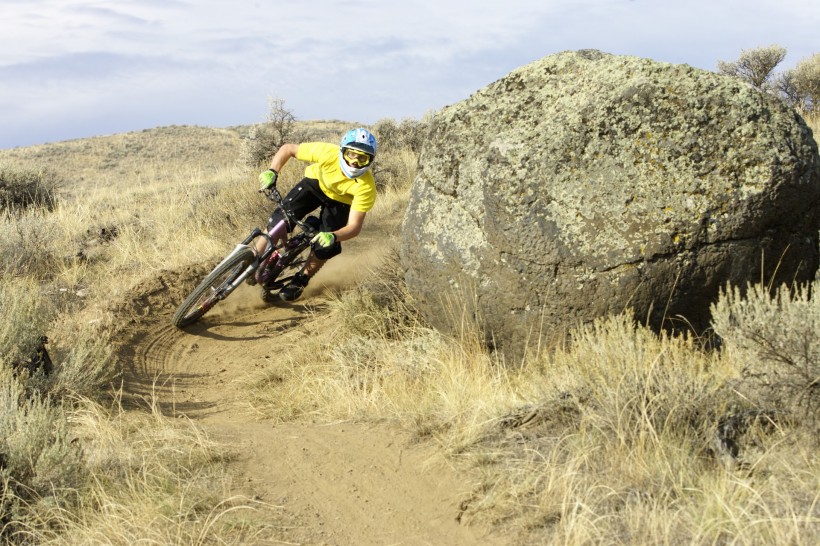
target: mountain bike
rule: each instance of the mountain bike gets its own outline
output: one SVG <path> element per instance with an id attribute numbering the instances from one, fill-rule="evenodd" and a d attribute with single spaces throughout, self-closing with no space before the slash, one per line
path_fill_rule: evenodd
<path id="1" fill-rule="evenodd" d="M 225 299 L 245 281 L 262 286 L 267 295 L 282 288 L 303 268 L 311 252 L 311 241 L 318 231 L 319 219 L 314 216 L 307 217 L 304 221 L 294 218 L 283 205 L 283 199 L 276 187 L 258 190 L 276 203 L 284 218 L 265 231 L 256 228 L 218 264 L 214 268 L 178 307 L 172 318 L 173 325 L 182 328 L 196 322 L 218 303 Z M 267 241 L 266 249 L 258 258 L 251 243 L 261 237 Z M 288 231 L 288 224 L 294 228 Z"/>

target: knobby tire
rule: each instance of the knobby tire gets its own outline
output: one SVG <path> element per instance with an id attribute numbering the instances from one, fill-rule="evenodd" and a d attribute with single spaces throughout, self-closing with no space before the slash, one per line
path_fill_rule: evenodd
<path id="1" fill-rule="evenodd" d="M 180 305 L 172 318 L 172 323 L 179 328 L 187 326 L 197 321 L 216 304 L 220 301 L 220 294 L 224 287 L 233 282 L 236 278 L 253 260 L 255 255 L 252 249 L 244 248 L 230 259 L 214 268 Z"/>

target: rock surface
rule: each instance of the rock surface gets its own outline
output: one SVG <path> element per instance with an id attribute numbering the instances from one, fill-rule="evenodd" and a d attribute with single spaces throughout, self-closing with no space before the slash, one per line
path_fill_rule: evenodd
<path id="1" fill-rule="evenodd" d="M 401 257 L 408 286 L 429 319 L 439 328 L 458 329 L 465 312 L 483 326 L 487 341 L 519 354 L 527 343 L 563 333 L 567 327 L 630 308 L 638 320 L 657 329 L 684 324 L 699 331 L 709 325 L 709 305 L 726 282 L 742 286 L 750 281 L 787 282 L 813 279 L 818 263 L 820 164 L 816 144 L 804 120 L 778 101 L 731 78 L 691 67 L 587 50 L 551 55 L 521 68 L 435 115 L 420 161 L 404 223 Z"/>

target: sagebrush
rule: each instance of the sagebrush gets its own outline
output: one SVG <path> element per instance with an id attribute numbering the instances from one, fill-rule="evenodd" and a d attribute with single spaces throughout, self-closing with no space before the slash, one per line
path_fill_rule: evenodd
<path id="1" fill-rule="evenodd" d="M 0 211 L 17 212 L 32 208 L 43 208 L 51 211 L 57 203 L 57 193 L 60 182 L 55 174 L 45 169 L 38 170 L 18 168 L 0 165 Z"/>

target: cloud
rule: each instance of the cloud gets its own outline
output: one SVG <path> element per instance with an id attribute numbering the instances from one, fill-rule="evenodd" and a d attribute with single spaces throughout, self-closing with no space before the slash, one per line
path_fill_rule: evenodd
<path id="1" fill-rule="evenodd" d="M 744 0 L 669 2 L 642 0 L 527 0 L 503 2 L 476 0 L 466 5 L 440 0 L 419 0 L 404 3 L 363 0 L 352 4 L 329 0 L 279 0 L 270 3 L 257 0 L 121 0 L 110 2 L 83 0 L 4 0 L 0 24 L 0 146 L 4 147 L 172 124 L 238 124 L 264 120 L 268 96 L 278 96 L 302 119 L 335 118 L 368 123 L 383 117 L 417 116 L 464 98 L 521 65 L 561 50 L 591 48 L 714 69 L 718 60 L 735 60 L 742 49 L 778 43 L 789 50 L 785 68 L 814 52 L 820 15 L 814 0 Z"/>
<path id="2" fill-rule="evenodd" d="M 148 70 L 151 63 L 144 58 L 104 52 L 83 52 L 40 58 L 34 61 L 4 66 L 0 66 L 0 79 L 8 85 L 22 84 L 39 85 L 52 83 L 101 80 L 109 78 L 113 75 L 126 71 L 136 65 L 141 65 Z"/>

